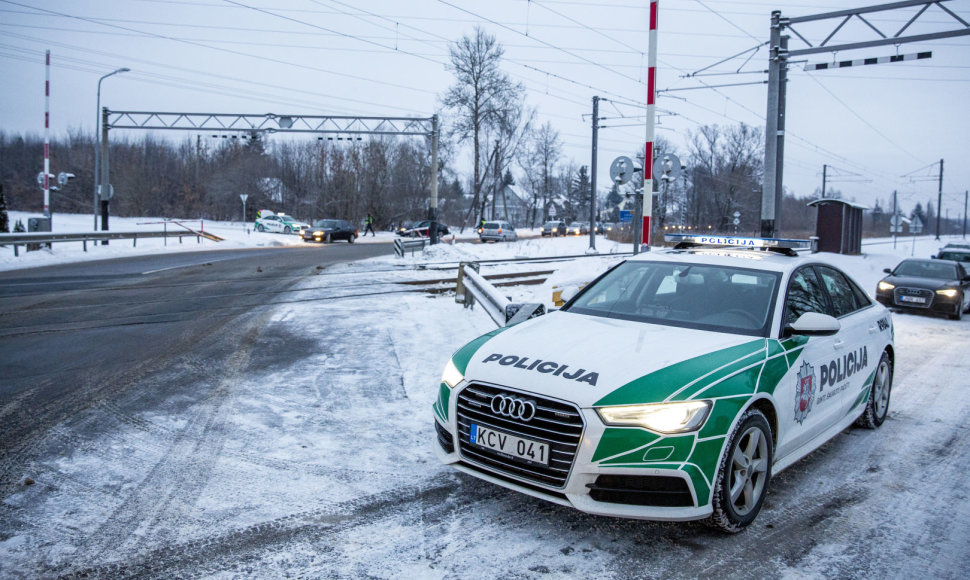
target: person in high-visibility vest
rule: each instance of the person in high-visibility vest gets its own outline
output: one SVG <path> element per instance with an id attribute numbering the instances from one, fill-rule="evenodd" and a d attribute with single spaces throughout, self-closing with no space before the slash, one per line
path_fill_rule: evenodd
<path id="1" fill-rule="evenodd" d="M 373 228 L 373 224 L 374 220 L 371 214 L 369 212 L 365 220 L 366 227 L 364 235 L 366 236 L 368 230 L 372 235 L 372 236 L 376 237 L 376 234 Z"/>

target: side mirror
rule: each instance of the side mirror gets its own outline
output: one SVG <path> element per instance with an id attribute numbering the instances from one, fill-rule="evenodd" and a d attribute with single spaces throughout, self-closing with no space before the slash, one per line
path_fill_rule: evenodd
<path id="1" fill-rule="evenodd" d="M 813 312 L 807 312 L 802 315 L 793 323 L 786 327 L 792 334 L 808 336 L 829 336 L 835 334 L 840 330 L 841 326 L 840 322 L 833 317 L 825 314 Z"/>
<path id="2" fill-rule="evenodd" d="M 889 274 L 893 273 L 892 272 L 892 269 L 890 268 L 884 268 L 883 272 Z"/>

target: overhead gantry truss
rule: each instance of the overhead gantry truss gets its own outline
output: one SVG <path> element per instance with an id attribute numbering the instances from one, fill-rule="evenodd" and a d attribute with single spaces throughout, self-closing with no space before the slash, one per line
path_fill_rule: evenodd
<path id="1" fill-rule="evenodd" d="M 361 135 L 413 136 L 432 136 L 436 129 L 436 118 L 341 116 L 255 114 L 231 114 L 130 111 L 112 111 L 104 109 L 104 129 L 115 129 L 209 131 L 255 133 L 303 133 Z"/>
<path id="2" fill-rule="evenodd" d="M 437 243 L 438 168 L 438 150 L 439 142 L 438 115 L 424 118 L 414 117 L 385 117 L 255 114 L 188 113 L 182 112 L 111 111 L 105 106 L 102 110 L 101 139 L 101 191 L 110 191 L 109 172 L 108 137 L 110 129 L 165 130 L 253 134 L 292 133 L 302 133 L 356 136 L 366 135 L 387 136 L 421 136 L 430 138 L 432 159 L 431 166 L 429 218 L 432 222 L 429 232 L 432 244 Z M 106 230 L 107 198 L 103 200 L 103 223 Z"/>

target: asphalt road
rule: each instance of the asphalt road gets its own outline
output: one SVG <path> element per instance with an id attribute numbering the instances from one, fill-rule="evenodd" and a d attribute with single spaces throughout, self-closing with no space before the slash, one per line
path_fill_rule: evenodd
<path id="1" fill-rule="evenodd" d="M 429 387 L 404 380 L 446 348 L 454 316 L 428 316 L 428 312 L 456 307 L 452 301 L 403 292 L 388 300 L 322 300 L 389 289 L 390 274 L 377 282 L 330 267 L 334 262 L 392 251 L 390 247 L 364 244 L 187 255 L 170 263 L 150 258 L 2 273 L 0 281 L 0 578 L 38 577 L 145 578 L 319 577 L 324 578 L 914 578 L 963 579 L 970 550 L 970 507 L 964 466 L 970 461 L 970 400 L 965 396 L 970 359 L 962 354 L 970 338 L 970 323 L 897 315 L 897 364 L 889 420 L 878 430 L 850 429 L 773 479 L 763 512 L 745 533 L 725 536 L 698 523 L 658 523 L 593 516 L 487 484 L 441 466 L 433 458 Z M 292 314 L 309 311 L 293 303 L 315 299 L 318 328 L 308 334 Z M 407 316 L 407 332 L 395 333 L 389 318 Z"/>
<path id="2" fill-rule="evenodd" d="M 194 252 L 70 264 L 0 273 L 0 502 L 16 488 L 26 465 L 46 451 L 36 446 L 54 427 L 104 401 L 129 399 L 150 407 L 153 401 L 171 400 L 182 387 L 211 383 L 209 377 L 246 371 L 242 368 L 230 368 L 249 347 L 272 303 L 286 299 L 289 287 L 335 263 L 367 258 L 392 252 L 390 244 L 337 244 L 307 248 L 288 248 Z M 173 379 L 173 366 L 183 371 Z"/>

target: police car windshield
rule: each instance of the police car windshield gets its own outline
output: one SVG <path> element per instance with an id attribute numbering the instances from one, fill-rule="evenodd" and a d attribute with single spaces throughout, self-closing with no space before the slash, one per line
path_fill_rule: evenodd
<path id="1" fill-rule="evenodd" d="M 619 265 L 581 293 L 563 309 L 569 312 L 673 326 L 766 337 L 770 327 L 772 306 L 775 301 L 780 273 L 728 267 L 718 265 L 630 261 Z"/>

